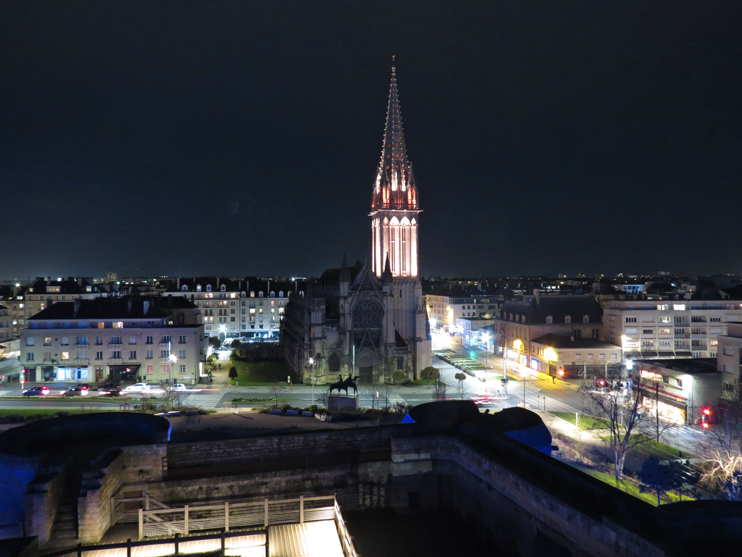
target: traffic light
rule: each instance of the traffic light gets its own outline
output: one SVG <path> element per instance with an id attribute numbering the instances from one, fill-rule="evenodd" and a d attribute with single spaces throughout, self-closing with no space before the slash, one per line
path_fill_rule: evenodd
<path id="1" fill-rule="evenodd" d="M 703 407 L 702 410 L 701 423 L 701 427 L 704 429 L 708 429 L 712 413 L 710 408 Z"/>

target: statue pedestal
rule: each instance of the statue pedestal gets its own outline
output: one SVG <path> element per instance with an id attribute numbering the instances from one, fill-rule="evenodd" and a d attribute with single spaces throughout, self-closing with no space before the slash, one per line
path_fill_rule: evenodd
<path id="1" fill-rule="evenodd" d="M 356 397 L 334 396 L 330 396 L 327 403 L 329 412 L 353 412 L 357 410 L 358 406 L 358 400 Z"/>

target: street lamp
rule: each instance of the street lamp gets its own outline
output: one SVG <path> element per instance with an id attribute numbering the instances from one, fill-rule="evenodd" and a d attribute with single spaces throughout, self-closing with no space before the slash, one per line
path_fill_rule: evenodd
<path id="1" fill-rule="evenodd" d="M 550 365 L 552 361 L 557 363 L 558 359 L 557 352 L 551 347 L 547 347 L 544 351 L 544 357 L 547 361 L 547 371 L 550 375 Z M 554 380 L 556 375 L 553 376 Z"/>
<path id="2" fill-rule="evenodd" d="M 313 406 L 315 401 L 314 388 L 315 383 L 314 372 L 314 367 L 315 361 L 311 356 L 308 361 L 311 367 L 310 376 L 312 380 L 312 404 Z"/>

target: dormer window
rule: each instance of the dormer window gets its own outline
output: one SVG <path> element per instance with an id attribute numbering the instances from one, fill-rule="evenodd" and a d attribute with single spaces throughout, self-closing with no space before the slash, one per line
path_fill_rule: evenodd
<path id="1" fill-rule="evenodd" d="M 221 290 L 222 292 L 226 291 L 226 285 L 222 284 L 221 286 Z"/>
<path id="2" fill-rule="evenodd" d="M 211 284 L 209 284 L 206 286 L 206 290 L 210 292 L 212 289 Z"/>
<path id="3" fill-rule="evenodd" d="M 275 297 L 275 292 L 273 291 L 270 292 L 270 296 L 271 298 Z"/>
<path id="4" fill-rule="evenodd" d="M 546 324 L 552 324 L 553 322 L 553 317 L 549 315 L 549 316 L 546 317 Z"/>
<path id="5" fill-rule="evenodd" d="M 187 285 L 183 285 L 181 288 L 181 291 L 188 291 L 188 287 Z"/>
<path id="6" fill-rule="evenodd" d="M 255 297 L 255 292 L 253 291 L 250 292 L 250 297 L 253 298 Z"/>
<path id="7" fill-rule="evenodd" d="M 583 318 L 583 323 L 587 324 L 588 323 L 590 322 L 590 319 L 588 315 L 584 315 Z"/>
<path id="8" fill-rule="evenodd" d="M 284 297 L 284 293 L 283 291 L 279 291 L 279 297 Z"/>
<path id="9" fill-rule="evenodd" d="M 202 287 L 199 283 L 196 288 L 197 291 L 200 292 L 202 291 Z"/>
<path id="10" fill-rule="evenodd" d="M 263 291 L 261 291 L 259 292 L 259 296 L 260 298 L 264 297 L 264 295 Z"/>
<path id="11" fill-rule="evenodd" d="M 566 325 L 567 324 L 571 324 L 571 317 L 570 315 L 566 315 L 564 319 Z"/>

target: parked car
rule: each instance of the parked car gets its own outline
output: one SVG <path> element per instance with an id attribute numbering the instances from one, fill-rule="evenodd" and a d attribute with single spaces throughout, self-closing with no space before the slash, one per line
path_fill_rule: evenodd
<path id="1" fill-rule="evenodd" d="M 49 392 L 48 386 L 39 386 L 30 388 L 22 392 L 23 396 L 46 396 Z"/>
<path id="2" fill-rule="evenodd" d="M 129 393 L 138 393 L 147 392 L 151 391 L 150 385 L 145 383 L 135 383 L 135 384 L 128 386 L 124 389 L 124 392 Z"/>

